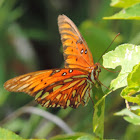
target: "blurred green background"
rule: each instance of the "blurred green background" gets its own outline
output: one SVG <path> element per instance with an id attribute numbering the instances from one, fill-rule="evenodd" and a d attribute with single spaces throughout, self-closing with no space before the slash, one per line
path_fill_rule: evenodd
<path id="1" fill-rule="evenodd" d="M 86 41 L 93 55 L 94 61 L 97 62 L 99 58 L 111 42 L 116 35 L 120 32 L 121 34 L 115 41 L 110 48 L 110 50 L 115 49 L 116 46 L 123 43 L 127 43 L 140 44 L 140 30 L 138 30 L 140 26 L 140 22 L 135 20 L 103 20 L 103 16 L 110 16 L 121 9 L 109 7 L 110 1 L 100 0 L 43 0 L 39 1 L 29 0 L 1 0 L 0 3 L 0 121 L 1 127 L 10 129 L 24 138 L 48 138 L 60 134 L 64 134 L 64 132 L 49 121 L 47 122 L 42 118 L 36 115 L 30 114 L 23 114 L 13 119 L 3 121 L 8 115 L 29 103 L 31 105 L 35 105 L 41 107 L 34 102 L 33 98 L 23 93 L 10 93 L 4 90 L 3 85 L 5 81 L 16 76 L 26 73 L 39 70 L 57 68 L 63 67 L 64 60 L 63 59 L 60 36 L 58 31 L 57 18 L 59 14 L 66 14 L 78 27 Z M 105 122 L 105 138 L 124 139 L 134 137 L 139 135 L 140 129 L 138 126 L 134 126 L 123 120 L 123 118 L 117 116 L 113 116 L 114 113 L 126 107 L 124 101 L 120 96 L 121 89 L 109 95 L 106 99 Z M 90 100 L 86 107 L 79 106 L 76 110 L 69 108 L 65 110 L 61 109 L 48 109 L 42 108 L 64 119 L 64 120 L 74 132 L 86 132 L 92 134 L 92 127 L 93 105 Z M 117 76 L 118 73 L 110 73 L 102 69 L 99 79 L 104 85 L 109 86 L 110 81 Z M 102 60 L 100 62 L 102 65 Z M 121 69 L 119 68 L 115 70 Z"/>

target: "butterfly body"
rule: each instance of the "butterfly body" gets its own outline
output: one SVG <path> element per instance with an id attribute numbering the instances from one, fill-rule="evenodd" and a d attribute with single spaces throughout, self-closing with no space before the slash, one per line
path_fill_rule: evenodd
<path id="1" fill-rule="evenodd" d="M 90 91 L 93 83 L 94 85 L 97 80 L 100 72 L 100 65 L 97 63 L 94 64 L 93 60 L 92 55 L 85 41 L 78 30 L 74 23 L 67 17 L 65 15 L 61 15 L 58 17 L 58 21 L 59 31 L 61 35 L 61 39 L 63 46 L 63 51 L 65 63 L 65 68 L 59 69 L 44 70 L 30 73 L 16 77 L 7 81 L 4 85 L 5 89 L 9 91 L 16 92 L 24 92 L 34 97 L 37 102 L 43 106 L 48 107 L 59 107 L 66 108 L 69 106 L 73 108 L 77 108 L 80 104 L 84 105 L 88 102 Z"/>

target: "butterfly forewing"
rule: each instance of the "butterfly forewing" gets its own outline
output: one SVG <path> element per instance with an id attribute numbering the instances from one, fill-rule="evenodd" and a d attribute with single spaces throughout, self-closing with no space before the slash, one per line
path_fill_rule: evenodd
<path id="1" fill-rule="evenodd" d="M 74 108 L 78 107 L 79 103 L 84 105 L 86 101 L 88 100 L 83 97 L 89 92 L 90 87 L 90 83 L 88 81 L 87 83 L 88 75 L 89 73 L 86 71 L 78 69 L 55 69 L 51 70 L 47 70 L 29 73 L 21 76 L 16 77 L 7 81 L 4 85 L 4 86 L 8 91 L 17 92 L 25 92 L 30 95 L 35 97 L 35 100 L 37 100 L 37 102 L 43 106 L 48 107 L 60 107 L 65 108 L 69 106 L 70 106 Z"/>
<path id="2" fill-rule="evenodd" d="M 90 51 L 87 46 L 87 44 L 78 30 L 76 26 L 67 16 L 63 15 L 59 15 L 58 20 L 59 31 L 60 33 L 63 46 L 63 50 L 65 62 L 65 68 L 79 68 L 83 69 L 88 70 L 90 71 L 89 67 L 92 67 L 94 64 L 91 52 Z"/>

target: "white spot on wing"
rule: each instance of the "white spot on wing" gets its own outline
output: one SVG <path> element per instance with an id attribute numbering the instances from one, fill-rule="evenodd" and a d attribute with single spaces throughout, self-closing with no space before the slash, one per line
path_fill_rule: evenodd
<path id="1" fill-rule="evenodd" d="M 74 71 L 71 69 L 70 68 L 69 73 L 72 73 Z"/>
<path id="2" fill-rule="evenodd" d="M 82 55 L 84 51 L 84 50 L 82 48 L 81 53 Z"/>
<path id="3" fill-rule="evenodd" d="M 60 72 L 61 70 L 60 69 L 56 69 L 55 72 Z"/>
<path id="4" fill-rule="evenodd" d="M 61 75 L 64 76 L 68 73 L 65 72 Z"/>

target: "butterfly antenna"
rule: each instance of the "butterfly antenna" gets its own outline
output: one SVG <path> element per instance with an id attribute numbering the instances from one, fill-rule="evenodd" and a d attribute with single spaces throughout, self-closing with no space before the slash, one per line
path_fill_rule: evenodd
<path id="1" fill-rule="evenodd" d="M 115 37 L 107 48 L 100 57 L 98 61 L 99 62 L 102 57 L 107 51 L 110 47 L 114 41 L 120 34 L 119 32 Z"/>
<path id="2" fill-rule="evenodd" d="M 106 70 L 113 73 L 117 73 L 121 71 L 112 71 L 108 69 L 101 65 L 99 66 Z"/>

